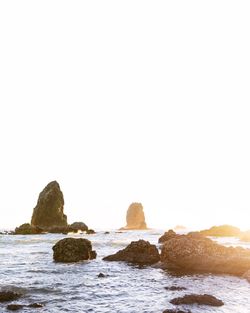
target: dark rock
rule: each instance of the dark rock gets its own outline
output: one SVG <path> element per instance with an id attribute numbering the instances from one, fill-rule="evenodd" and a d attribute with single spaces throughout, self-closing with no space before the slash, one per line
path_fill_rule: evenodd
<path id="1" fill-rule="evenodd" d="M 123 229 L 133 230 L 140 229 L 147 229 L 147 226 L 145 221 L 145 217 L 142 204 L 140 203 L 132 203 L 129 207 L 127 211 L 126 219 L 127 223 L 126 227 L 122 228 Z"/>
<path id="2" fill-rule="evenodd" d="M 187 288 L 178 286 L 172 286 L 168 287 L 169 286 L 165 287 L 166 290 L 173 291 L 180 291 L 187 290 Z"/>
<path id="3" fill-rule="evenodd" d="M 96 258 L 96 252 L 92 250 L 92 246 L 90 241 L 86 239 L 80 238 L 66 238 L 57 242 L 52 248 L 54 252 L 53 257 L 56 262 L 77 262 L 83 260 L 90 260 Z"/>
<path id="4" fill-rule="evenodd" d="M 188 310 L 188 311 L 179 310 L 177 309 L 168 309 L 166 310 L 165 310 L 161 313 L 190 313 L 192 312 Z"/>
<path id="5" fill-rule="evenodd" d="M 23 224 L 15 229 L 15 233 L 13 234 L 19 235 L 19 234 L 23 235 L 36 234 L 41 234 L 43 230 L 38 227 L 32 226 L 28 223 L 24 223 L 26 224 Z"/>
<path id="6" fill-rule="evenodd" d="M 239 228 L 229 225 L 223 225 L 219 226 L 214 226 L 209 229 L 200 231 L 201 234 L 205 236 L 226 237 L 235 237 L 239 236 L 241 232 Z"/>
<path id="7" fill-rule="evenodd" d="M 21 309 L 25 306 L 24 305 L 16 304 L 11 304 L 7 306 L 8 311 L 9 310 L 16 311 Z"/>
<path id="8" fill-rule="evenodd" d="M 69 224 L 69 229 L 70 227 L 71 231 L 76 231 L 77 233 L 78 229 L 80 231 L 87 231 L 88 229 L 88 227 L 85 223 L 81 222 L 76 222 L 72 223 L 70 226 Z"/>
<path id="9" fill-rule="evenodd" d="M 183 297 L 176 298 L 170 301 L 171 304 L 178 305 L 189 304 L 187 305 L 194 304 L 203 305 L 214 306 L 218 307 L 224 305 L 223 301 L 222 301 L 211 295 L 206 294 L 202 295 L 190 294 L 191 295 L 186 295 Z"/>
<path id="10" fill-rule="evenodd" d="M 163 243 L 168 240 L 177 237 L 175 236 L 179 236 L 181 235 L 177 235 L 173 230 L 168 230 L 168 231 L 164 233 L 165 234 L 161 236 L 158 241 L 159 243 Z"/>
<path id="11" fill-rule="evenodd" d="M 138 241 L 133 241 L 124 249 L 117 252 L 116 254 L 105 257 L 103 260 L 108 261 L 125 261 L 125 262 L 137 264 L 142 265 L 151 265 L 157 263 L 160 259 L 159 253 L 155 245 L 150 244 L 148 241 L 140 240 Z"/>
<path id="12" fill-rule="evenodd" d="M 9 291 L 4 291 L 0 292 L 0 302 L 4 302 L 11 301 L 15 300 L 21 297 L 21 294 L 15 292 Z"/>
<path id="13" fill-rule="evenodd" d="M 96 232 L 92 229 L 88 229 L 87 231 L 86 229 L 86 234 L 95 234 Z"/>
<path id="14" fill-rule="evenodd" d="M 99 273 L 98 276 L 98 278 L 102 278 L 106 277 L 106 275 L 102 273 Z"/>
<path id="15" fill-rule="evenodd" d="M 198 234 L 189 234 L 187 235 L 177 235 L 163 244 L 161 255 L 161 260 L 165 268 L 172 270 L 191 272 L 216 273 L 219 274 L 229 274 L 239 276 L 243 275 L 246 271 L 250 269 L 250 250 L 239 247 L 234 248 L 232 247 L 226 247 L 218 244 L 210 239 Z"/>
<path id="16" fill-rule="evenodd" d="M 34 208 L 31 223 L 32 226 L 38 227 L 46 231 L 50 231 L 54 227 L 67 227 L 67 217 L 64 213 L 64 197 L 59 185 L 56 181 L 53 181 L 48 184 L 40 194 L 37 203 L 36 207 Z"/>
<path id="17" fill-rule="evenodd" d="M 31 303 L 33 304 L 29 304 L 28 307 L 35 308 L 41 308 L 45 305 L 38 303 Z"/>
<path id="18" fill-rule="evenodd" d="M 105 232 L 103 233 L 105 234 L 109 234 L 111 233 L 107 231 Z"/>

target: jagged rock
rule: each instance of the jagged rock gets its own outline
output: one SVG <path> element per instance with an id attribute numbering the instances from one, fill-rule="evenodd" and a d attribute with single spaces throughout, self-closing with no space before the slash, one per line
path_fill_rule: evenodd
<path id="1" fill-rule="evenodd" d="M 159 243 L 163 243 L 168 240 L 177 237 L 175 236 L 179 236 L 172 230 L 168 230 L 168 231 L 164 233 L 165 234 L 161 236 L 158 241 Z"/>
<path id="2" fill-rule="evenodd" d="M 96 252 L 92 250 L 92 246 L 90 241 L 86 239 L 80 238 L 66 238 L 57 242 L 52 248 L 54 252 L 53 257 L 56 262 L 66 262 L 64 263 L 73 262 L 77 262 L 83 260 L 90 260 L 96 258 Z"/>
<path id="3" fill-rule="evenodd" d="M 205 236 L 226 237 L 235 237 L 239 236 L 241 232 L 239 228 L 229 225 L 223 225 L 219 226 L 214 226 L 209 229 L 200 231 L 201 234 Z"/>
<path id="4" fill-rule="evenodd" d="M 187 288 L 178 286 L 172 286 L 168 287 L 169 286 L 165 287 L 166 290 L 173 291 L 180 291 L 187 290 Z"/>
<path id="5" fill-rule="evenodd" d="M 16 311 L 22 309 L 23 309 L 24 305 L 18 304 L 11 304 L 7 306 L 7 309 L 12 311 Z"/>
<path id="6" fill-rule="evenodd" d="M 161 260 L 166 268 L 179 271 L 215 273 L 228 274 L 239 276 L 243 275 L 246 271 L 250 269 L 250 250 L 239 247 L 234 248 L 232 247 L 227 247 L 220 245 L 213 241 L 199 234 L 195 233 L 196 234 L 181 235 L 177 235 L 163 244 L 161 255 Z"/>
<path id="7" fill-rule="evenodd" d="M 160 259 L 159 253 L 155 245 L 150 244 L 148 241 L 140 240 L 138 241 L 133 241 L 124 249 L 119 251 L 115 254 L 103 258 L 103 260 L 108 261 L 125 261 L 125 262 L 137 264 L 142 265 L 151 265 L 157 263 Z"/>
<path id="8" fill-rule="evenodd" d="M 88 227 L 85 223 L 81 222 L 76 222 L 72 223 L 70 226 L 69 224 L 69 229 L 72 231 L 76 231 L 77 233 L 78 229 L 80 231 L 88 231 Z"/>
<path id="9" fill-rule="evenodd" d="M 129 207 L 127 211 L 126 219 L 127 223 L 126 227 L 122 228 L 123 229 L 128 229 L 132 230 L 141 229 L 147 229 L 147 226 L 145 221 L 145 217 L 142 204 L 140 203 L 132 203 Z"/>
<path id="10" fill-rule="evenodd" d="M 21 297 L 21 294 L 11 291 L 1 291 L 0 294 L 0 302 L 6 302 L 15 300 Z"/>
<path id="11" fill-rule="evenodd" d="M 189 311 L 185 311 L 176 309 L 167 309 L 162 312 L 163 313 L 191 313 L 191 311 L 187 310 Z"/>
<path id="12" fill-rule="evenodd" d="M 38 227 L 46 231 L 49 231 L 55 227 L 67 227 L 67 217 L 64 213 L 64 197 L 59 185 L 56 181 L 52 181 L 46 186 L 40 194 L 38 199 L 37 204 L 33 211 L 31 222 L 32 226 Z"/>
<path id="13" fill-rule="evenodd" d="M 42 233 L 42 229 L 39 229 L 41 228 L 34 226 L 32 226 L 28 223 L 26 223 L 16 228 L 14 234 L 19 235 L 19 234 L 23 235 L 36 234 L 40 234 Z"/>
<path id="14" fill-rule="evenodd" d="M 178 305 L 188 304 L 188 305 L 192 304 L 205 305 L 218 307 L 224 305 L 223 301 L 222 301 L 211 295 L 206 294 L 202 295 L 190 294 L 191 295 L 186 295 L 182 297 L 176 298 L 170 301 L 171 304 Z"/>

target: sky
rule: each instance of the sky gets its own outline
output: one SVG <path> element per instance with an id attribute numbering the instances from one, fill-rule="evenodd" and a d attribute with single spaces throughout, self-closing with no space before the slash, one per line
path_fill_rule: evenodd
<path id="1" fill-rule="evenodd" d="M 40 191 L 52 180 L 58 181 L 64 194 L 65 210 L 69 222 L 82 221 L 92 228 L 109 229 L 125 226 L 126 211 L 131 202 L 139 202 L 143 204 L 148 227 L 167 229 L 178 224 L 197 229 L 228 223 L 250 230 L 249 212 L 250 208 L 250 7 L 249 1 L 214 0 L 206 1 L 129 1 L 71 1 L 59 0 L 28 1 L 2 0 L 0 6 L 0 228 L 12 228 L 30 220 Z"/>

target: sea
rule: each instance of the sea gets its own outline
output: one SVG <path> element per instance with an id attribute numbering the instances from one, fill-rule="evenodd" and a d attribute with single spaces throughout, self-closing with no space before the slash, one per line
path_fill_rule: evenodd
<path id="1" fill-rule="evenodd" d="M 112 262 L 102 261 L 103 257 L 112 254 L 126 247 L 132 240 L 144 239 L 158 246 L 158 238 L 165 232 L 161 230 L 135 231 L 120 231 L 111 230 L 107 233 L 100 231 L 93 235 L 81 234 L 70 234 L 66 235 L 56 234 L 30 235 L 0 235 L 0 290 L 10 290 L 19 292 L 23 294 L 21 298 L 13 302 L 19 304 L 42 303 L 45 307 L 35 309 L 26 307 L 19 312 L 60 313 L 64 312 L 83 313 L 161 313 L 165 310 L 176 308 L 170 303 L 171 299 L 191 293 L 202 294 L 207 293 L 215 296 L 223 301 L 225 305 L 221 307 L 214 307 L 194 305 L 182 305 L 177 308 L 184 310 L 189 310 L 193 313 L 250 313 L 250 283 L 243 279 L 231 276 L 221 275 L 193 275 L 179 276 L 155 267 L 139 267 L 120 262 Z M 86 238 L 92 242 L 93 248 L 97 253 L 97 259 L 70 264 L 54 263 L 52 247 L 56 242 L 65 237 Z M 239 242 L 236 238 L 221 238 L 216 240 L 226 246 L 241 246 L 250 249 L 250 243 Z M 168 291 L 163 287 L 170 287 L 175 286 L 187 287 L 186 291 Z M 0 303 L 0 312 L 7 312 L 6 303 Z M 99 273 L 105 274 L 105 278 L 98 278 Z"/>

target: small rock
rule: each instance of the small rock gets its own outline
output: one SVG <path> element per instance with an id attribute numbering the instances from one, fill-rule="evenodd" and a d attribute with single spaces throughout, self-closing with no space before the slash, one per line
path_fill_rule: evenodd
<path id="1" fill-rule="evenodd" d="M 92 229 L 88 229 L 87 231 L 86 229 L 86 234 L 95 234 L 96 232 Z"/>
<path id="2" fill-rule="evenodd" d="M 109 234 L 111 233 L 107 231 L 105 232 L 103 233 L 105 234 Z"/>
<path id="3" fill-rule="evenodd" d="M 222 301 L 211 295 L 205 294 L 204 295 L 190 294 L 191 295 L 186 295 L 183 297 L 176 298 L 171 300 L 170 303 L 176 305 L 189 304 L 187 305 L 194 304 L 203 305 L 214 306 L 219 307 L 217 306 L 222 306 L 224 305 L 223 301 Z"/>
<path id="4" fill-rule="evenodd" d="M 167 309 L 162 312 L 164 313 L 191 313 L 191 311 L 187 310 L 189 311 L 177 310 L 179 309 Z"/>
<path id="5" fill-rule="evenodd" d="M 37 308 L 41 308 L 45 305 L 38 303 L 33 303 L 29 305 L 28 306 L 28 307 Z"/>
<path id="6" fill-rule="evenodd" d="M 102 273 L 99 273 L 98 276 L 98 278 L 102 278 L 106 277 L 106 275 Z"/>
<path id="7" fill-rule="evenodd" d="M 15 300 L 21 297 L 21 294 L 15 292 L 9 291 L 4 291 L 0 292 L 0 302 L 4 302 L 11 301 Z"/>
<path id="8" fill-rule="evenodd" d="M 187 288 L 178 286 L 172 286 L 168 287 L 169 286 L 165 287 L 166 290 L 173 291 L 180 291 L 187 290 Z"/>
<path id="9" fill-rule="evenodd" d="M 21 309 L 25 306 L 24 305 L 16 304 L 11 304 L 7 306 L 8 311 L 9 310 L 16 311 Z"/>

